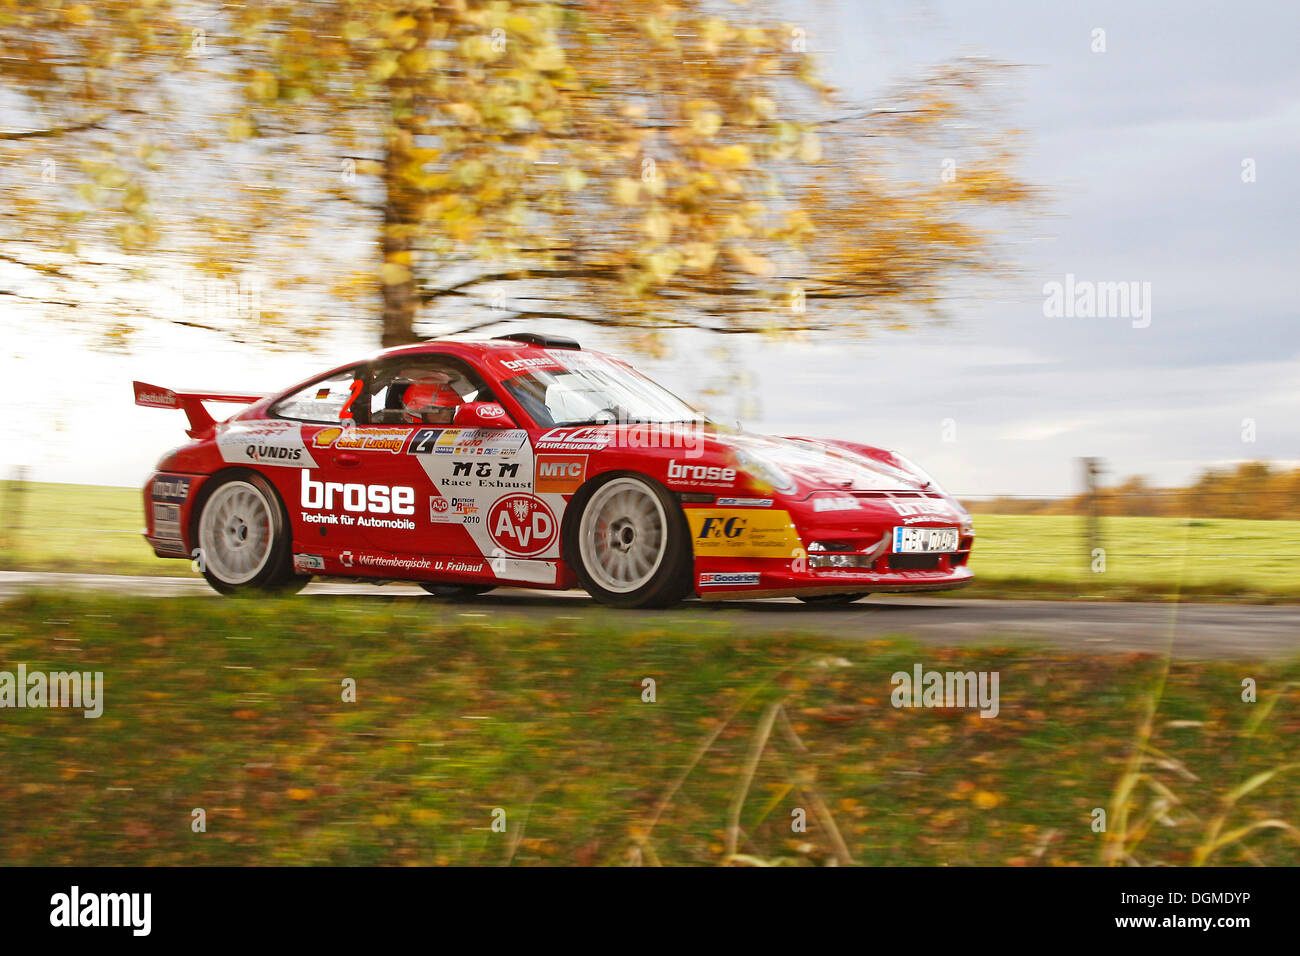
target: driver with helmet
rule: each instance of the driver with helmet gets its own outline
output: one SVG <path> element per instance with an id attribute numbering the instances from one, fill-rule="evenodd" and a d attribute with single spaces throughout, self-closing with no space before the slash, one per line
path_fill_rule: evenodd
<path id="1" fill-rule="evenodd" d="M 463 403 L 461 396 L 450 384 L 452 377 L 446 372 L 424 368 L 403 370 L 397 378 L 398 383 L 404 380 L 409 382 L 401 396 L 401 405 L 405 421 L 418 424 L 448 425 L 452 423 L 456 408 Z"/>

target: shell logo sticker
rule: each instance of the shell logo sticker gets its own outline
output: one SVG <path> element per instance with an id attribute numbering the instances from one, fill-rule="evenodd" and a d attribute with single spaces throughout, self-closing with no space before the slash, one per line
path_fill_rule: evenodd
<path id="1" fill-rule="evenodd" d="M 313 445 L 318 448 L 327 448 L 337 439 L 343 434 L 343 429 L 336 427 L 330 427 L 324 429 L 317 433 L 313 441 Z"/>
<path id="2" fill-rule="evenodd" d="M 558 525 L 550 508 L 539 498 L 526 494 L 514 494 L 503 497 L 494 503 L 488 513 L 488 529 L 493 542 L 503 550 L 511 554 L 526 556 L 538 555 L 544 552 L 554 543 L 558 530 Z"/>

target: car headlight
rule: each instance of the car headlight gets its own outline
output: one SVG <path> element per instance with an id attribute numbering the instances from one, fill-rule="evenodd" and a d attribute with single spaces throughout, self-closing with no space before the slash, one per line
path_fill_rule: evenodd
<path id="1" fill-rule="evenodd" d="M 781 494 L 793 494 L 796 489 L 795 481 L 790 475 L 777 465 L 757 455 L 744 451 L 737 451 L 736 455 L 738 465 L 754 478 Z"/>

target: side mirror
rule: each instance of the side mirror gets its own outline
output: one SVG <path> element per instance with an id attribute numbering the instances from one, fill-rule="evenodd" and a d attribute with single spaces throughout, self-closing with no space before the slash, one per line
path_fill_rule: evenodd
<path id="1" fill-rule="evenodd" d="M 504 429 L 517 427 L 510 416 L 500 404 L 493 402 L 472 402 L 458 406 L 454 415 L 452 423 L 453 427 Z"/>

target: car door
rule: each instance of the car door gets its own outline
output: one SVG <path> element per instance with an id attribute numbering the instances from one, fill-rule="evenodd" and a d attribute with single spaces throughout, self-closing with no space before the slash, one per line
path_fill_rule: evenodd
<path id="1" fill-rule="evenodd" d="M 531 488 L 531 473 L 519 454 L 526 446 L 526 433 L 518 429 L 469 429 L 452 427 L 455 410 L 465 403 L 495 400 L 476 370 L 459 357 L 440 351 L 385 360 L 371 369 L 366 390 L 366 421 L 346 428 L 332 440 L 337 467 L 364 480 L 368 487 L 378 487 L 377 498 L 382 503 L 386 487 L 391 512 L 358 519 L 359 532 L 372 547 L 399 554 L 491 557 L 484 551 L 481 532 L 491 503 L 502 489 Z"/>

